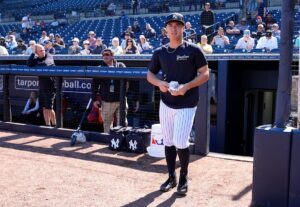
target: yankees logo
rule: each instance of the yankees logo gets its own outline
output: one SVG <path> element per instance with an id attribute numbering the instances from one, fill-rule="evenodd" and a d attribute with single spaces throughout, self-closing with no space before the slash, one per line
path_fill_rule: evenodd
<path id="1" fill-rule="evenodd" d="M 135 151 L 137 148 L 137 142 L 135 139 L 133 143 L 133 140 L 130 140 L 129 145 L 129 149 L 132 149 L 130 150 Z"/>
<path id="2" fill-rule="evenodd" d="M 116 139 L 112 139 L 111 142 L 111 147 L 115 149 L 119 148 L 119 141 L 120 143 L 119 139 L 114 140 Z"/>

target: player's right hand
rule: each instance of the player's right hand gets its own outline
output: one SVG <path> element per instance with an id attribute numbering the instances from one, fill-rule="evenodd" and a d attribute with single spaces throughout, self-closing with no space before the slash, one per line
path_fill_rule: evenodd
<path id="1" fill-rule="evenodd" d="M 161 92 L 166 93 L 168 91 L 169 87 L 169 83 L 165 81 L 160 81 L 158 87 L 159 87 Z"/>

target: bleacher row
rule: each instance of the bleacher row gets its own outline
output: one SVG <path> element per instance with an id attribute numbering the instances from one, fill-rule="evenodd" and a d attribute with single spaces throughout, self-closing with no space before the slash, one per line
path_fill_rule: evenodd
<path id="1" fill-rule="evenodd" d="M 160 46 L 160 42 L 158 38 L 161 29 L 164 25 L 165 20 L 166 16 L 147 16 L 149 17 L 144 17 L 114 18 L 110 18 L 98 20 L 87 20 L 78 22 L 64 26 L 60 26 L 56 28 L 48 28 L 47 33 L 60 34 L 65 42 L 67 47 L 59 52 L 66 55 L 67 49 L 72 43 L 72 39 L 75 37 L 79 38 L 81 46 L 84 40 L 87 39 L 87 35 L 89 31 L 93 31 L 96 33 L 97 37 L 101 37 L 106 45 L 111 45 L 111 39 L 114 37 L 120 37 L 122 33 L 126 30 L 128 26 L 133 25 L 133 22 L 137 21 L 141 27 L 141 33 L 135 34 L 136 39 L 142 34 L 145 29 L 146 22 L 148 23 L 155 29 L 157 33 L 157 37 L 149 39 L 152 46 L 156 48 Z M 216 15 L 216 21 L 215 28 L 225 24 L 228 20 L 235 20 L 237 16 L 233 11 L 228 13 L 221 13 Z M 185 21 L 190 21 L 197 34 L 202 34 L 201 27 L 199 24 L 200 20 L 200 14 L 193 15 L 189 15 L 185 15 Z M 22 31 L 21 24 L 12 24 L 10 25 L 0 25 L 0 34 L 4 36 L 10 31 L 15 31 L 19 33 Z M 32 29 L 37 31 L 36 32 L 32 32 L 24 38 L 22 39 L 27 43 L 31 40 L 38 41 L 42 32 L 37 30 L 36 26 Z"/>
<path id="2" fill-rule="evenodd" d="M 111 18 L 79 21 L 75 23 L 57 27 L 58 28 L 48 28 L 47 33 L 59 34 L 61 35 L 66 44 L 66 48 L 55 52 L 58 54 L 68 54 L 68 48 L 72 43 L 72 39 L 75 37 L 79 38 L 81 46 L 83 41 L 87 39 L 87 35 L 89 31 L 94 31 L 98 37 L 101 37 L 106 45 L 110 46 L 113 37 L 121 37 L 121 34 L 126 30 L 128 26 L 132 25 L 136 20 L 141 27 L 141 33 L 136 33 L 134 38 L 138 38 L 140 34 L 142 34 L 145 29 L 145 24 L 148 23 L 157 31 L 157 37 L 148 39 L 154 49 L 160 46 L 160 42 L 158 38 L 161 29 L 164 25 L 166 16 L 155 16 L 139 17 L 131 16 L 133 17 L 117 18 Z M 225 27 L 229 20 L 237 21 L 238 14 L 232 12 L 227 13 L 222 13 L 216 14 L 214 27 L 215 31 L 220 26 Z M 246 53 L 246 50 L 233 50 L 240 36 L 233 35 L 229 37 L 231 43 L 223 48 L 213 45 L 214 53 L 222 53 L 237 52 Z M 198 36 L 202 34 L 201 25 L 199 25 L 200 19 L 200 14 L 185 14 L 185 22 L 190 21 Z M 10 31 L 15 31 L 21 34 L 21 24 L 13 24 L 9 25 L 0 25 L 0 35 L 4 36 Z M 39 41 L 41 33 L 37 28 L 32 28 L 37 32 L 32 32 L 23 39 L 27 44 L 31 40 Z M 298 32 L 300 29 L 300 11 L 295 12 L 295 18 L 294 41 L 298 36 Z M 280 25 L 281 21 L 281 10 L 274 10 L 270 11 L 277 23 Z M 256 26 L 250 25 L 249 28 L 251 32 L 256 31 Z M 258 50 L 254 50 L 251 52 L 267 52 L 263 49 Z M 276 49 L 271 52 L 277 52 L 280 50 Z"/>

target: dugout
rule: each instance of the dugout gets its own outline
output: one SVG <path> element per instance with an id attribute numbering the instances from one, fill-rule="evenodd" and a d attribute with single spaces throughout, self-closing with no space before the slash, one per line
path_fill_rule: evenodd
<path id="1" fill-rule="evenodd" d="M 274 123 L 274 118 L 277 82 L 278 78 L 279 54 L 221 54 L 219 55 L 207 55 L 207 57 L 212 74 L 208 88 L 211 94 L 208 101 L 207 110 L 210 116 L 205 120 L 209 120 L 209 130 L 205 131 L 202 127 L 203 121 L 195 120 L 194 130 L 201 128 L 200 133 L 201 139 L 206 141 L 197 143 L 198 137 L 196 137 L 196 147 L 200 145 L 210 151 L 215 152 L 252 156 L 253 150 L 253 139 L 255 127 L 260 125 Z M 115 58 L 123 62 L 129 67 L 138 68 L 145 71 L 137 77 L 132 74 L 127 76 L 126 79 L 139 81 L 140 95 L 144 101 L 144 111 L 142 120 L 147 120 L 149 125 L 158 121 L 158 114 L 159 92 L 157 88 L 154 88 L 146 82 L 146 72 L 145 68 L 150 60 L 151 56 L 147 55 L 139 56 L 120 56 Z M 76 124 L 81 114 L 90 95 L 89 87 L 82 91 L 66 90 L 62 89 L 62 102 L 66 101 L 73 104 L 66 107 L 62 117 L 64 121 L 63 126 L 69 128 L 75 128 Z M 65 68 L 75 68 L 79 69 L 88 66 L 97 66 L 102 58 L 98 56 L 54 56 L 56 65 Z M 16 89 L 16 76 L 26 77 L 28 75 L 20 74 L 14 74 L 9 76 L 10 103 L 12 111 L 12 121 L 17 121 L 19 117 L 14 117 L 20 109 L 21 103 L 23 107 L 29 93 L 28 90 Z M 17 67 L 26 64 L 27 56 L 9 56 L 0 58 L 2 64 L 17 64 Z M 66 75 L 61 81 L 70 80 L 88 84 L 91 76 L 82 77 L 70 73 L 69 77 Z M 0 107 L 3 107 L 4 100 L 3 92 L 0 92 Z M 296 69 L 298 62 L 297 55 L 294 55 L 294 60 L 293 64 Z M 5 113 L 2 109 L 0 113 L 2 121 Z M 92 128 L 89 124 L 86 129 L 98 131 Z M 114 78 L 120 78 L 119 75 Z M 4 91 L 5 87 L 1 90 Z"/>

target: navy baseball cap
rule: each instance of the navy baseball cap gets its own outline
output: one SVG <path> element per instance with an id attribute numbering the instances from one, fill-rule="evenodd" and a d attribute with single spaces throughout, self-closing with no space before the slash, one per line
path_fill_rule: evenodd
<path id="1" fill-rule="evenodd" d="M 51 42 L 47 40 L 45 40 L 42 45 L 46 45 Z"/>
<path id="2" fill-rule="evenodd" d="M 170 22 L 175 21 L 181 23 L 183 25 L 185 24 L 183 15 L 179 13 L 173 13 L 169 15 L 168 15 L 166 19 L 165 24 L 166 25 Z"/>

